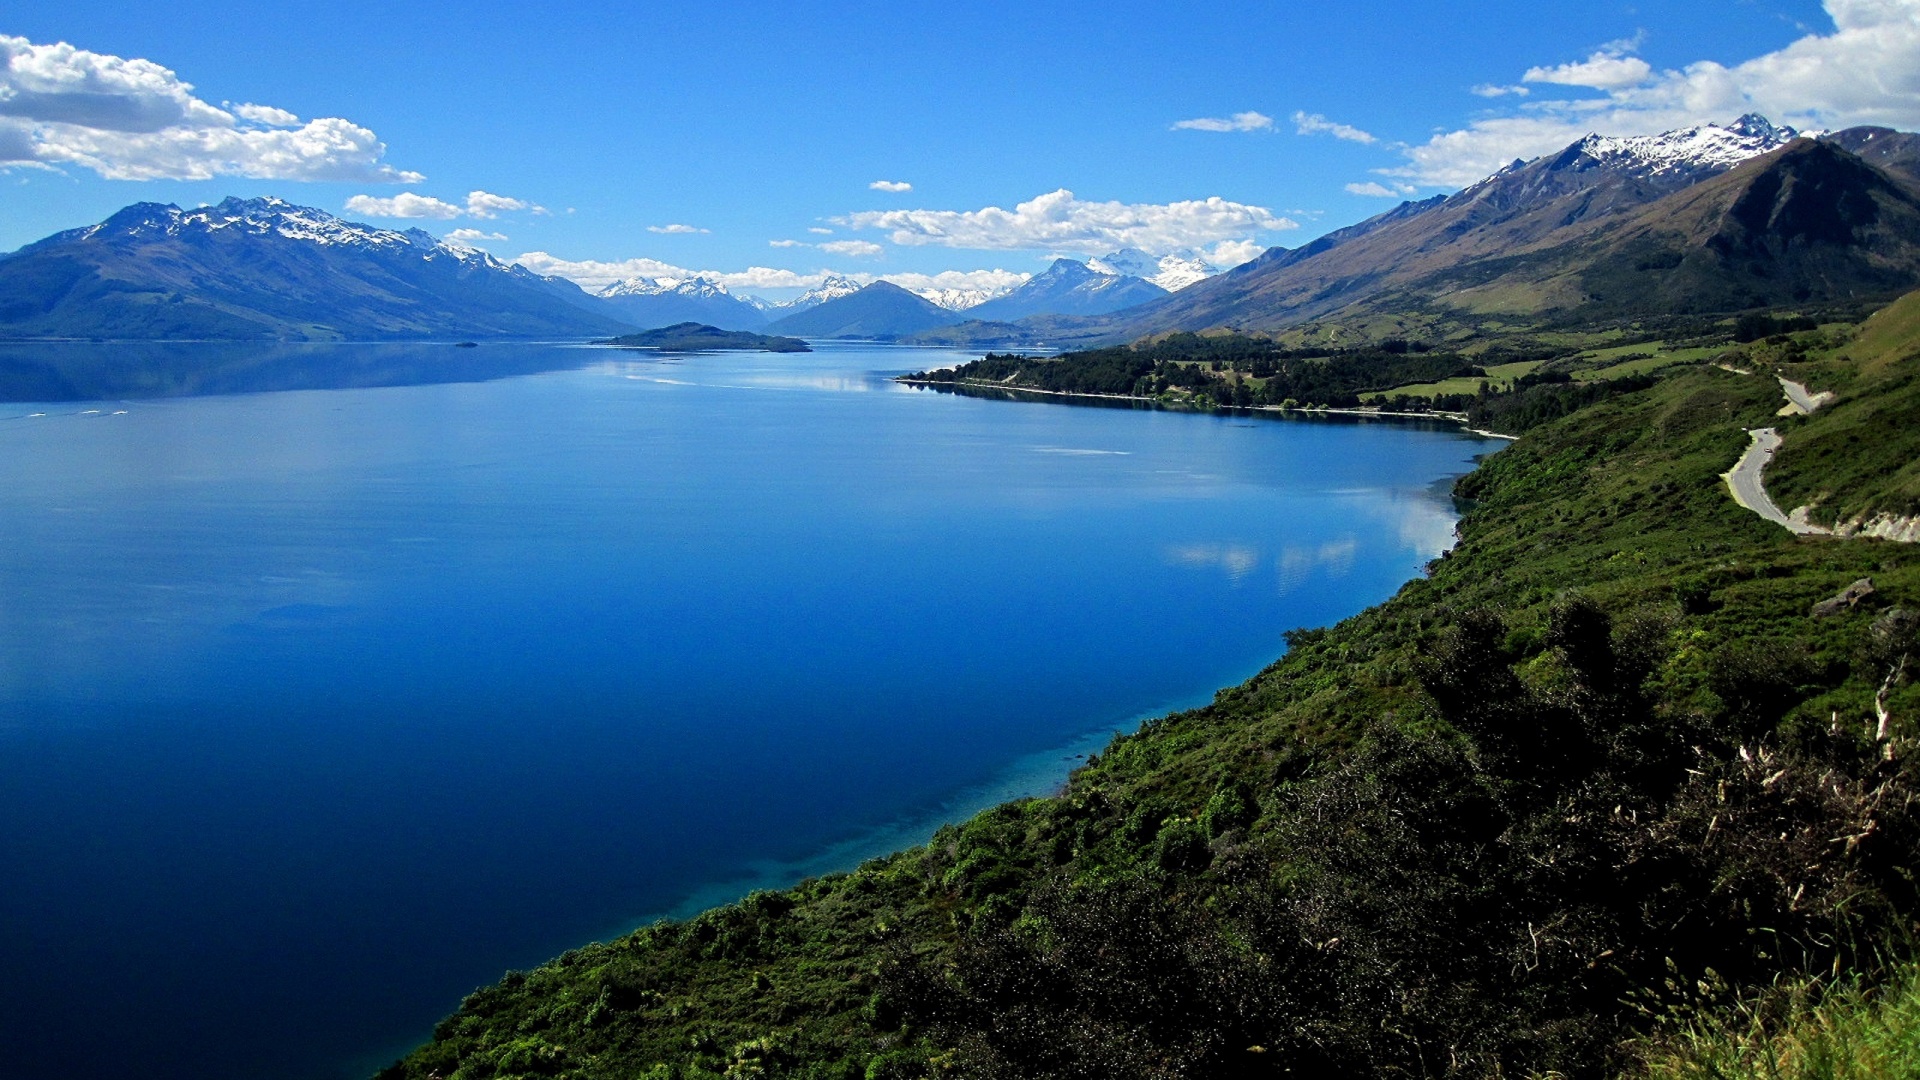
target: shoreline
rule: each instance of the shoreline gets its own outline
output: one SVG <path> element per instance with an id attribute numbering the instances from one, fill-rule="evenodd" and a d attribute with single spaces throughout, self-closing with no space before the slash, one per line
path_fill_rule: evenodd
<path id="1" fill-rule="evenodd" d="M 1310 415 L 1345 415 L 1361 417 L 1441 420 L 1457 424 L 1466 431 L 1483 437 L 1513 441 L 1517 436 L 1471 427 L 1466 414 L 1440 411 L 1418 412 L 1361 407 L 1258 405 L 1243 406 L 1217 405 L 1215 409 L 1254 412 L 1298 413 Z M 911 378 L 902 376 L 892 380 L 903 385 L 930 387 L 958 387 L 1069 398 L 1122 401 L 1165 407 L 1160 399 L 1128 395 L 1046 390 L 1037 388 L 973 381 L 947 381 Z"/>

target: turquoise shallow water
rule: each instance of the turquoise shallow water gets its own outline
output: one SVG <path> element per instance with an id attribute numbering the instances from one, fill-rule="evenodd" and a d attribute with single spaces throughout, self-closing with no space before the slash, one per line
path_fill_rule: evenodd
<path id="1" fill-rule="evenodd" d="M 0 1077 L 343 1077 L 405 1047 L 476 985 L 659 913 L 681 912 L 922 839 L 934 824 L 1004 796 L 1048 789 L 1104 735 L 1243 679 L 1280 653 L 1285 629 L 1328 623 L 1387 596 L 1450 542 L 1453 513 L 1443 483 L 1495 445 L 1445 428 L 984 401 L 900 387 L 884 375 L 954 362 L 958 353 L 837 345 L 810 355 L 657 357 L 545 345 L 125 348 L 76 346 L 0 349 L 0 582 L 0 1034 Z"/>

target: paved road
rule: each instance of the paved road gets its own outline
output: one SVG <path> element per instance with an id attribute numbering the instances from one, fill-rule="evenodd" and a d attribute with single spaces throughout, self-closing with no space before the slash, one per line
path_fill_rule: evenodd
<path id="1" fill-rule="evenodd" d="M 1781 444 L 1781 437 L 1775 429 L 1766 427 L 1751 430 L 1752 444 L 1730 471 L 1724 477 L 1736 502 L 1743 507 L 1797 534 L 1824 534 L 1828 532 L 1825 528 L 1789 518 L 1774 502 L 1763 487 L 1763 471 Z"/>
<path id="2" fill-rule="evenodd" d="M 1830 391 L 1823 391 L 1816 394 L 1810 393 L 1804 385 L 1780 377 L 1778 380 L 1787 399 L 1801 414 L 1809 414 L 1833 400 L 1834 394 Z"/>

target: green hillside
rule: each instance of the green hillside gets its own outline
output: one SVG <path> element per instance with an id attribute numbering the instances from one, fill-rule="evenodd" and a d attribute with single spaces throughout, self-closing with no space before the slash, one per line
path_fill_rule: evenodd
<path id="1" fill-rule="evenodd" d="M 1720 477 L 1782 403 L 1773 379 L 1694 362 L 1598 393 L 1553 387 L 1569 414 L 1539 422 L 1458 485 L 1469 506 L 1458 547 L 1388 602 L 1329 628 L 1292 633 L 1288 655 L 1204 708 L 1152 721 L 1080 768 L 1059 796 L 1004 805 L 939 833 L 931 843 L 840 874 L 582 949 L 478 991 L 384 1078 L 976 1077 L 1601 1076 L 1642 1069 L 1649 1038 L 1671 1038 L 1703 1010 L 1817 973 L 1851 969 L 1870 988 L 1920 914 L 1915 723 L 1920 707 L 1920 549 L 1879 541 L 1794 536 L 1733 505 Z M 1861 382 L 1830 408 L 1782 427 L 1789 454 L 1838 436 L 1853 409 L 1910 409 L 1920 387 L 1893 377 Z M 1801 363 L 1871 366 L 1882 353 L 1846 349 L 1888 339 L 1904 308 L 1857 332 L 1804 339 Z M 1920 458 L 1920 424 L 1880 432 L 1884 461 Z M 1829 616 L 1812 609 L 1864 576 L 1876 591 Z M 1885 740 L 1875 725 L 1876 695 L 1892 720 Z M 1801 336 L 1751 345 L 1754 358 Z"/>

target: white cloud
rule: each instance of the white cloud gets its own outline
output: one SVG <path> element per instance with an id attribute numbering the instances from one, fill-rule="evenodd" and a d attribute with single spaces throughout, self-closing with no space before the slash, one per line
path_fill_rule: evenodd
<path id="1" fill-rule="evenodd" d="M 1370 197 L 1402 197 L 1411 193 L 1415 190 L 1412 185 L 1398 184 L 1392 187 L 1376 182 L 1345 184 L 1345 191 L 1354 195 Z"/>
<path id="2" fill-rule="evenodd" d="M 1203 249 L 1203 257 L 1206 261 L 1223 270 L 1231 268 L 1252 260 L 1267 250 L 1269 246 L 1250 240 L 1225 240 L 1207 249 Z"/>
<path id="3" fill-rule="evenodd" d="M 1124 247 L 1136 247 L 1157 255 L 1227 240 L 1249 240 L 1252 233 L 1297 228 L 1297 223 L 1261 207 L 1214 198 L 1165 204 L 1131 204 L 1082 201 L 1063 188 L 1016 205 L 1011 211 L 992 206 L 970 211 L 932 210 L 864 211 L 835 220 L 846 228 L 884 230 L 895 244 L 906 246 L 943 246 L 968 249 L 1052 251 L 1099 255 Z"/>
<path id="4" fill-rule="evenodd" d="M 673 223 L 668 225 L 648 226 L 647 231 L 658 234 L 678 235 L 689 234 L 708 234 L 711 230 L 685 224 Z"/>
<path id="5" fill-rule="evenodd" d="M 809 227 L 807 231 L 812 234 L 821 235 L 832 235 L 834 230 L 822 227 Z"/>
<path id="6" fill-rule="evenodd" d="M 912 183 L 902 181 L 876 180 L 868 185 L 869 189 L 874 190 L 893 193 L 902 193 L 912 191 Z"/>
<path id="7" fill-rule="evenodd" d="M 776 239 L 769 241 L 769 246 L 776 248 L 791 248 L 812 246 L 805 242 L 791 239 Z"/>
<path id="8" fill-rule="evenodd" d="M 497 232 L 486 232 L 478 229 L 468 228 L 460 228 L 447 233 L 444 239 L 455 243 L 466 244 L 472 244 L 491 241 L 507 241 L 508 237 Z"/>
<path id="9" fill-rule="evenodd" d="M 388 218 L 449 220 L 461 216 L 463 212 L 461 207 L 433 197 L 420 195 L 412 192 L 404 192 L 392 197 L 379 197 L 362 194 L 352 196 L 345 201 L 345 209 L 349 212 L 371 217 Z"/>
<path id="10" fill-rule="evenodd" d="M 384 164 L 386 148 L 370 130 L 340 118 L 320 118 L 301 124 L 295 113 L 272 106 L 244 104 L 230 112 L 195 97 L 192 85 L 158 63 L 84 51 L 65 43 L 39 45 L 21 37 L 0 35 L 0 165 L 76 165 L 112 179 L 207 179 L 223 175 L 303 181 L 419 182 L 421 175 Z"/>
<path id="11" fill-rule="evenodd" d="M 846 240 L 824 242 L 817 245 L 819 249 L 830 253 L 856 257 L 870 257 L 882 254 L 884 249 L 881 245 L 863 240 L 850 239 Z"/>
<path id="12" fill-rule="evenodd" d="M 1471 88 L 1469 92 L 1477 96 L 1488 98 L 1498 98 L 1511 95 L 1521 97 L 1529 96 L 1531 91 L 1528 87 L 1516 85 L 1481 84 Z"/>
<path id="13" fill-rule="evenodd" d="M 528 202 L 479 190 L 470 191 L 463 205 L 411 192 L 404 192 L 396 196 L 384 197 L 361 194 L 350 197 L 344 205 L 347 211 L 371 217 L 448 220 L 464 216 L 485 220 L 495 219 L 502 212 L 526 210 L 541 214 L 545 209 Z"/>
<path id="14" fill-rule="evenodd" d="M 272 127 L 299 127 L 302 123 L 298 116 L 290 111 L 272 106 L 247 103 L 235 105 L 229 103 L 228 108 L 242 119 Z"/>
<path id="15" fill-rule="evenodd" d="M 1758 112 L 1777 122 L 1804 128 L 1833 129 L 1870 124 L 1912 130 L 1920 126 L 1920 0 L 1825 0 L 1833 31 L 1808 33 L 1783 48 L 1731 66 L 1708 60 L 1650 74 L 1642 81 L 1603 87 L 1603 98 L 1529 101 L 1519 113 L 1486 117 L 1407 150 L 1408 164 L 1388 172 L 1425 184 L 1455 188 L 1476 182 L 1514 160 L 1550 153 L 1593 131 L 1614 135 L 1648 134 Z M 1634 42 L 1618 42 L 1600 50 L 1622 59 Z M 1574 74 L 1581 64 L 1530 70 Z M 1589 86 L 1605 72 L 1588 70 Z"/>
<path id="16" fill-rule="evenodd" d="M 1545 83 L 1610 91 L 1620 90 L 1646 83 L 1653 73 L 1652 67 L 1641 58 L 1608 51 L 1594 52 L 1586 61 L 1566 63 L 1551 67 L 1532 67 L 1521 76 L 1524 83 Z"/>
<path id="17" fill-rule="evenodd" d="M 1243 111 L 1226 118 L 1205 117 L 1178 121 L 1172 125 L 1172 130 L 1195 130 L 1211 132 L 1222 132 L 1271 130 L 1274 123 L 1273 118 L 1255 111 Z"/>
<path id="18" fill-rule="evenodd" d="M 1291 118 L 1296 127 L 1297 135 L 1329 134 L 1338 139 L 1365 144 L 1371 144 L 1377 141 L 1374 135 L 1350 125 L 1331 121 L 1322 115 L 1296 111 Z"/>
<path id="19" fill-rule="evenodd" d="M 545 208 L 522 200 L 474 189 L 468 193 L 465 210 L 468 215 L 480 219 L 491 219 L 497 217 L 499 213 L 526 210 L 541 214 L 547 213 Z"/>

